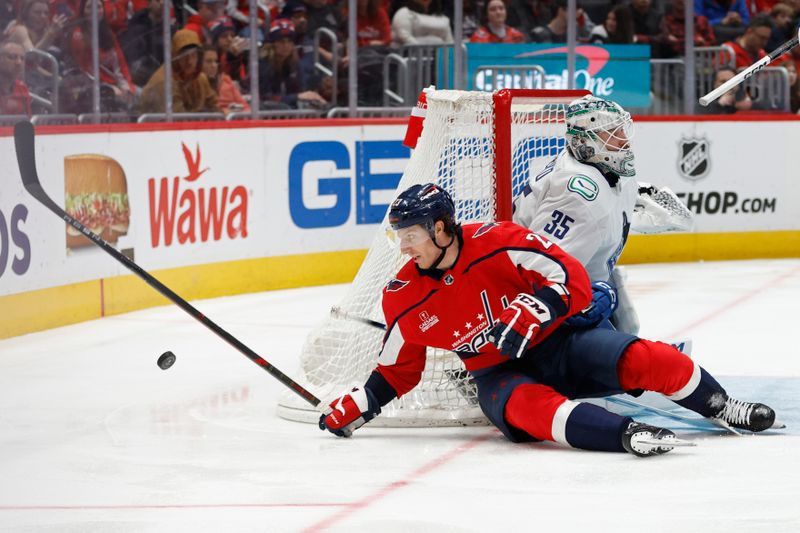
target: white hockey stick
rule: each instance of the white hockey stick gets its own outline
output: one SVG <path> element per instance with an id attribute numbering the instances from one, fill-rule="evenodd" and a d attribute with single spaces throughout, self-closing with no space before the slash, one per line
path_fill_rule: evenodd
<path id="1" fill-rule="evenodd" d="M 751 76 L 764 68 L 777 58 L 794 48 L 800 41 L 800 28 L 798 28 L 798 35 L 783 44 L 771 53 L 744 70 L 720 86 L 699 99 L 699 103 L 705 107 L 725 93 L 737 86 Z"/>

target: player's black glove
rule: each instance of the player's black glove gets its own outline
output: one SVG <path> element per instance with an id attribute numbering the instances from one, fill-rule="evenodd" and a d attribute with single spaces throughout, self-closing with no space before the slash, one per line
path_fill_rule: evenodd
<path id="1" fill-rule="evenodd" d="M 542 324 L 551 321 L 553 314 L 549 305 L 532 295 L 521 292 L 499 316 L 497 321 L 488 334 L 489 339 L 498 349 L 502 355 L 513 359 L 522 357 L 527 349 L 532 345 L 541 328 Z"/>
<path id="2" fill-rule="evenodd" d="M 320 429 L 329 431 L 340 437 L 350 437 L 354 431 L 379 414 L 381 409 L 375 396 L 368 388 L 355 387 L 348 393 L 333 401 L 321 416 L 319 422 Z"/>
<path id="3" fill-rule="evenodd" d="M 587 307 L 577 314 L 572 316 L 566 320 L 567 324 L 575 327 L 588 328 L 593 327 L 608 319 L 618 307 L 617 291 L 614 287 L 604 281 L 592 282 L 592 301 Z"/>

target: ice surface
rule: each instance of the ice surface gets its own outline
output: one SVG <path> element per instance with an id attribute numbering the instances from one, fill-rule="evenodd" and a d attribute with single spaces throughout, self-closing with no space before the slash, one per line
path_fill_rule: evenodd
<path id="1" fill-rule="evenodd" d="M 513 445 L 492 428 L 404 429 L 362 428 L 350 440 L 338 439 L 312 426 L 279 419 L 274 410 L 283 386 L 173 305 L 0 341 L 0 530 L 17 532 L 262 531 L 415 532 L 599 531 L 800 532 L 800 343 L 796 342 L 800 273 L 800 260 L 629 266 L 629 285 L 641 317 L 643 336 L 656 339 L 693 338 L 693 358 L 716 375 L 738 398 L 768 402 L 789 427 L 784 431 L 738 437 L 700 433 L 663 419 L 653 419 L 696 441 L 698 445 L 645 461 L 628 455 L 577 451 L 545 443 Z M 339 300 L 345 285 L 246 295 L 195 302 L 198 308 L 286 373 L 293 374 L 305 335 Z M 177 354 L 177 363 L 165 372 L 155 364 L 159 355 L 168 349 Z"/>

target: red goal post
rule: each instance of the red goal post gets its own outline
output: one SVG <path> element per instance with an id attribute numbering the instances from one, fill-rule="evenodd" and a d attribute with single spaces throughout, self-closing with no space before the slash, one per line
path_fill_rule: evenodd
<path id="1" fill-rule="evenodd" d="M 546 104 L 562 105 L 591 93 L 585 90 L 510 89 L 503 89 L 493 92 L 495 141 L 495 192 L 497 201 L 496 214 L 496 220 L 511 220 L 513 195 L 512 190 L 512 154 L 514 147 L 512 139 L 512 126 L 515 122 L 512 110 L 515 105 L 525 101 Z"/>
<path id="2" fill-rule="evenodd" d="M 462 223 L 511 219 L 513 198 L 564 146 L 566 103 L 590 93 L 586 91 L 500 90 L 494 93 L 427 89 L 425 93 L 427 102 L 422 132 L 398 186 L 398 192 L 418 183 L 435 182 L 450 192 L 456 206 L 456 219 Z M 387 223 L 385 217 L 373 240 L 366 257 L 347 293 L 340 302 L 330 302 L 342 312 L 330 317 L 310 333 L 300 356 L 300 370 L 297 381 L 320 398 L 322 408 L 351 387 L 363 384 L 375 366 L 385 332 L 374 325 L 384 323 L 381 305 L 382 289 L 406 261 L 397 248 L 389 245 L 386 235 Z M 478 405 L 476 387 L 455 353 L 438 349 L 429 349 L 421 381 L 412 391 L 387 405 L 369 426 L 449 426 L 487 423 Z M 278 415 L 288 419 L 315 423 L 320 414 L 288 393 L 279 400 Z"/>

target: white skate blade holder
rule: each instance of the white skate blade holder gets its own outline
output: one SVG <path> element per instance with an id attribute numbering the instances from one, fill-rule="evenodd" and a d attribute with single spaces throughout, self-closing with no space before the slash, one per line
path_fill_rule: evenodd
<path id="1" fill-rule="evenodd" d="M 698 445 L 695 442 L 677 438 L 666 439 L 648 438 L 637 438 L 636 441 L 639 444 L 643 444 L 656 447 L 670 448 L 677 447 L 694 447 Z"/>

